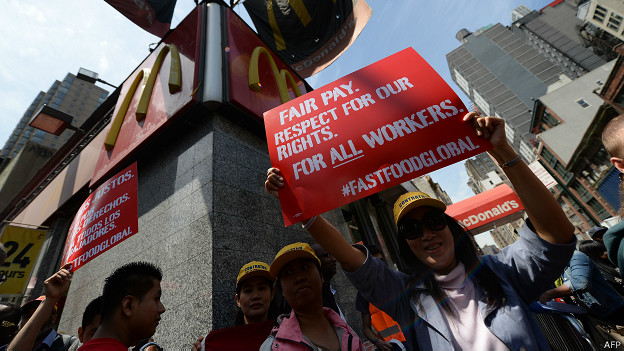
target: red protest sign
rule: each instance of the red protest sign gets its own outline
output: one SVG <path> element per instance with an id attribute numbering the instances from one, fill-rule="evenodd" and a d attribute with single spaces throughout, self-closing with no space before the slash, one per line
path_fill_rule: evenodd
<path id="1" fill-rule="evenodd" d="M 138 231 L 137 192 L 137 167 L 136 162 L 109 179 L 94 191 L 82 204 L 71 225 L 66 242 L 61 265 L 72 263 L 72 271 L 76 270 L 91 260 L 128 238 Z"/>
<path id="2" fill-rule="evenodd" d="M 289 225 L 359 199 L 443 167 L 484 152 L 492 146 L 488 142 L 476 136 L 470 123 L 462 123 L 462 118 L 468 110 L 454 92 L 443 80 L 413 49 L 409 48 L 377 62 L 269 111 L 263 115 L 272 165 L 282 171 L 287 185 L 279 192 L 285 223 Z"/>

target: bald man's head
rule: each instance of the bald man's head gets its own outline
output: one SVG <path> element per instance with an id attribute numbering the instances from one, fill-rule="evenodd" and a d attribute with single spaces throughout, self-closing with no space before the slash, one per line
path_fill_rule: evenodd
<path id="1" fill-rule="evenodd" d="M 611 157 L 610 161 L 620 172 L 624 172 L 624 115 L 620 115 L 610 121 L 605 127 L 602 134 L 602 141 L 605 148 Z"/>

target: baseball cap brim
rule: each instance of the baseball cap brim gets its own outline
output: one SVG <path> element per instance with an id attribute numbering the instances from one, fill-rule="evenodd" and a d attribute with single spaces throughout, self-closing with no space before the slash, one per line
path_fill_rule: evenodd
<path id="1" fill-rule="evenodd" d="M 425 198 L 421 199 L 415 200 L 402 208 L 401 208 L 395 220 L 395 225 L 408 213 L 414 209 L 421 207 L 432 207 L 444 211 L 446 210 L 446 205 L 442 202 L 436 199 L 432 198 Z"/>
<path id="2" fill-rule="evenodd" d="M 252 278 L 258 277 L 262 277 L 268 279 L 271 283 L 275 281 L 275 278 L 268 272 L 270 271 L 262 270 L 255 270 L 246 274 L 239 279 L 237 283 L 237 290 L 243 282 Z"/>
<path id="3" fill-rule="evenodd" d="M 25 303 L 20 307 L 22 310 L 26 310 L 30 308 L 36 308 L 44 299 L 45 301 L 45 295 L 42 295 L 35 299 L 29 301 Z"/>
<path id="4" fill-rule="evenodd" d="M 320 267 L 321 263 L 317 256 L 305 250 L 293 250 L 284 253 L 275 258 L 273 262 L 270 267 L 270 274 L 277 278 L 282 268 L 289 262 L 300 258 L 309 259 L 316 261 Z"/>

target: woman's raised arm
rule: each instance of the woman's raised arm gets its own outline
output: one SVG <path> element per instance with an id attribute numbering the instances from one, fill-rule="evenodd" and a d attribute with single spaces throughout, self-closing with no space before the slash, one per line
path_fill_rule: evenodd
<path id="1" fill-rule="evenodd" d="M 513 185 L 515 191 L 523 205 L 528 216 L 531 220 L 537 234 L 545 240 L 552 243 L 561 244 L 570 243 L 574 237 L 574 227 L 569 221 L 555 198 L 524 162 L 520 160 L 518 155 L 508 143 L 505 134 L 505 123 L 501 118 L 493 117 L 481 117 L 474 111 L 464 116 L 464 122 L 472 122 L 478 136 L 489 140 L 494 147 L 489 153 L 495 158 Z"/>
<path id="2" fill-rule="evenodd" d="M 307 228 L 307 230 L 314 239 L 319 244 L 339 262 L 344 270 L 348 272 L 354 271 L 361 267 L 367 258 L 364 253 L 350 245 L 338 230 L 321 216 L 317 216 L 302 222 Z M 265 183 L 265 189 L 271 194 L 277 197 L 278 190 L 284 186 L 283 179 L 278 168 L 269 168 L 267 172 L 267 179 Z"/>

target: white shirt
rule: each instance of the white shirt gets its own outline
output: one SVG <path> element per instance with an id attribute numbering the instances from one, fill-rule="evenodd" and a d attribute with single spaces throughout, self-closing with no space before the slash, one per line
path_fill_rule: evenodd
<path id="1" fill-rule="evenodd" d="M 440 308 L 449 328 L 449 330 L 453 338 L 453 344 L 456 350 L 481 350 L 504 351 L 509 350 L 505 344 L 499 339 L 486 327 L 478 305 L 478 301 L 473 281 L 466 274 L 464 265 L 460 262 L 448 275 L 441 275 L 435 274 L 435 278 L 440 286 L 449 297 L 449 301 L 457 316 L 452 316 L 445 309 Z"/>

